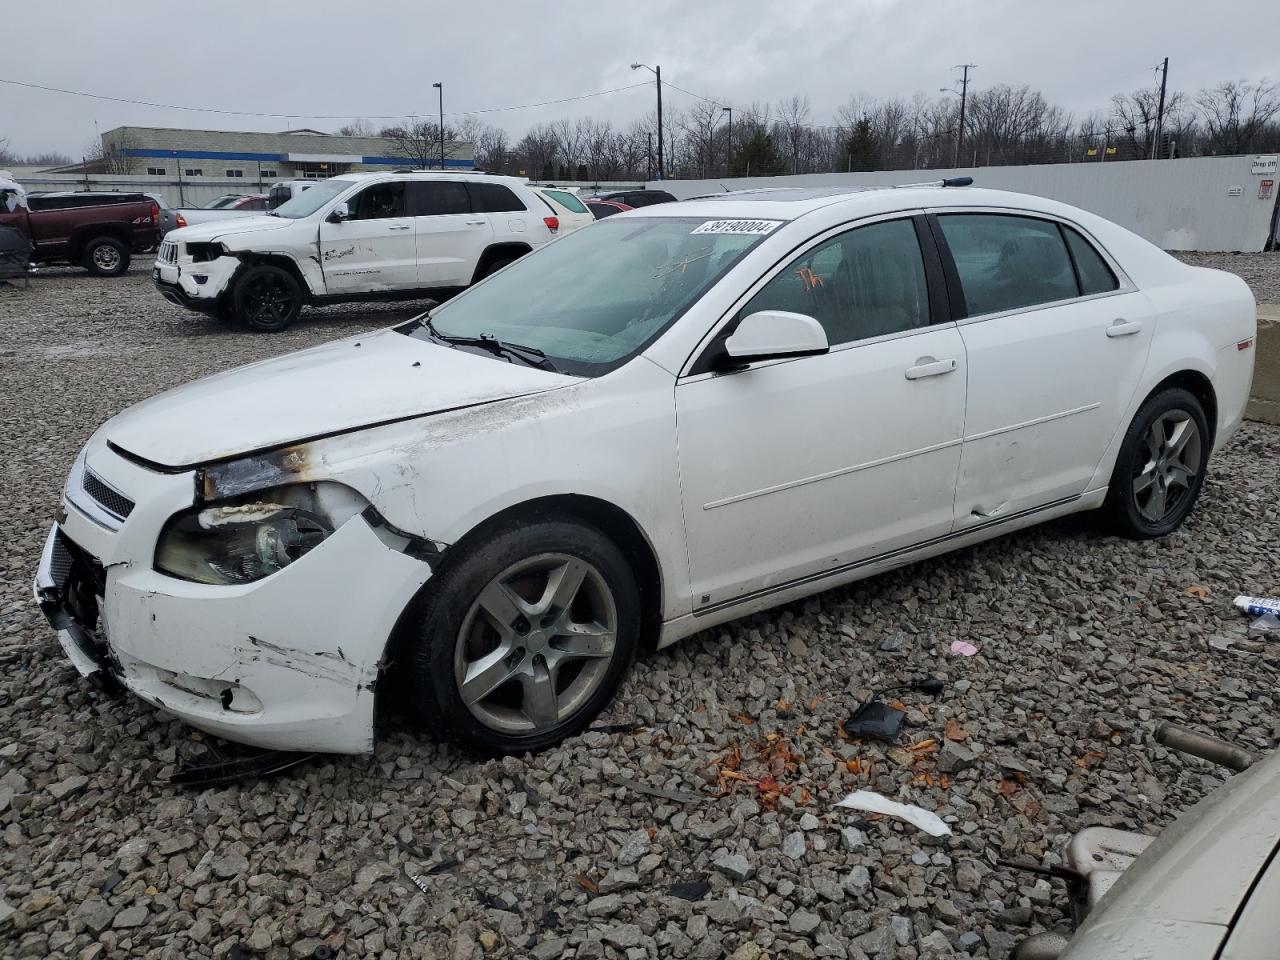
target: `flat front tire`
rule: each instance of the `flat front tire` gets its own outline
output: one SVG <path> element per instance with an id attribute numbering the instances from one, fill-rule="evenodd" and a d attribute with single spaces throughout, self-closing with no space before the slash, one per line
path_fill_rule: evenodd
<path id="1" fill-rule="evenodd" d="M 420 717 L 435 734 L 464 748 L 486 754 L 533 752 L 547 748 L 582 730 L 611 699 L 633 663 L 639 641 L 640 597 L 633 573 L 617 546 L 598 530 L 572 520 L 543 519 L 509 525 L 446 562 L 417 614 L 411 643 L 409 687 Z"/>
<path id="2" fill-rule="evenodd" d="M 1193 394 L 1182 388 L 1168 388 L 1150 397 L 1139 410 L 1123 439 L 1110 484 L 1104 511 L 1113 530 L 1118 534 L 1136 539 L 1149 539 L 1167 535 L 1179 527 L 1193 508 L 1202 487 L 1211 447 L 1211 435 L 1202 404 Z"/>
<path id="3" fill-rule="evenodd" d="M 290 272 L 280 267 L 268 264 L 263 264 L 246 269 L 237 279 L 230 298 L 236 319 L 251 329 L 260 332 L 276 332 L 284 330 L 295 321 L 301 310 L 303 299 L 301 286 Z"/>

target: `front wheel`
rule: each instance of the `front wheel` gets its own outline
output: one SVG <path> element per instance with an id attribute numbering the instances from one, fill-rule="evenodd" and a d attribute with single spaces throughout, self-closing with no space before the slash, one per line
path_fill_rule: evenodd
<path id="1" fill-rule="evenodd" d="M 260 332 L 276 332 L 284 330 L 295 321 L 301 310 L 303 299 L 301 286 L 291 273 L 280 267 L 268 264 L 263 264 L 250 268 L 239 277 L 232 292 L 231 301 L 235 317 L 251 329 Z"/>
<path id="2" fill-rule="evenodd" d="M 542 750 L 582 730 L 610 700 L 632 664 L 639 640 L 640 597 L 633 573 L 619 549 L 599 531 L 573 521 L 545 519 L 510 526 L 448 561 L 424 606 L 414 640 L 411 686 L 421 718 L 435 733 L 461 746 L 485 753 L 517 753 Z"/>
<path id="3" fill-rule="evenodd" d="M 112 237 L 99 237 L 90 241 L 84 246 L 82 254 L 82 264 L 91 273 L 98 276 L 112 277 L 121 275 L 127 271 L 130 263 L 130 251 L 124 243 Z"/>
<path id="4" fill-rule="evenodd" d="M 1201 490 L 1211 446 L 1209 429 L 1202 405 L 1193 394 L 1183 388 L 1169 388 L 1149 398 L 1140 409 L 1125 435 L 1113 473 L 1104 509 L 1116 533 L 1136 539 L 1149 539 L 1166 535 L 1179 527 L 1191 510 Z"/>

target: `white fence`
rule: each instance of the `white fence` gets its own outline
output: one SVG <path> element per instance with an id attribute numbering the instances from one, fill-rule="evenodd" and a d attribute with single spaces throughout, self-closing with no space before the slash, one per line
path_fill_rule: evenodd
<path id="1" fill-rule="evenodd" d="M 729 190 L 768 187 L 853 185 L 880 186 L 935 180 L 955 176 L 973 176 L 975 186 L 1003 189 L 1050 198 L 1075 205 L 1112 220 L 1167 250 L 1229 251 L 1262 251 L 1269 235 L 1277 202 L 1276 172 L 1253 173 L 1256 158 L 1246 156 L 1160 160 L 897 171 L 653 182 L 648 186 L 667 190 L 680 199 Z M 1264 182 L 1269 180 L 1273 183 L 1268 197 Z"/>

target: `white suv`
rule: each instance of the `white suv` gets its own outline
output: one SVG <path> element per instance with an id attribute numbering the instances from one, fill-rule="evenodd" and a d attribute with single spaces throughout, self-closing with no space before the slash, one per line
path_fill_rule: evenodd
<path id="1" fill-rule="evenodd" d="M 464 288 L 554 238 L 561 224 L 526 184 L 519 179 L 475 174 L 413 172 L 386 174 L 353 174 L 322 181 L 264 216 L 222 221 L 171 231 L 160 246 L 153 275 L 158 289 L 167 299 L 185 307 L 239 320 L 254 330 L 272 332 L 289 327 L 305 304 L 357 299 L 393 299 L 452 292 Z"/>

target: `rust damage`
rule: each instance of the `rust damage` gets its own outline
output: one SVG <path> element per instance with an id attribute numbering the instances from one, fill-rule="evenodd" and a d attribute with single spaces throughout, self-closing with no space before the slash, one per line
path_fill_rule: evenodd
<path id="1" fill-rule="evenodd" d="M 195 472 L 198 501 L 206 503 L 283 484 L 311 482 L 320 479 L 312 469 L 312 452 L 307 444 L 295 444 L 248 458 L 210 465 Z"/>

